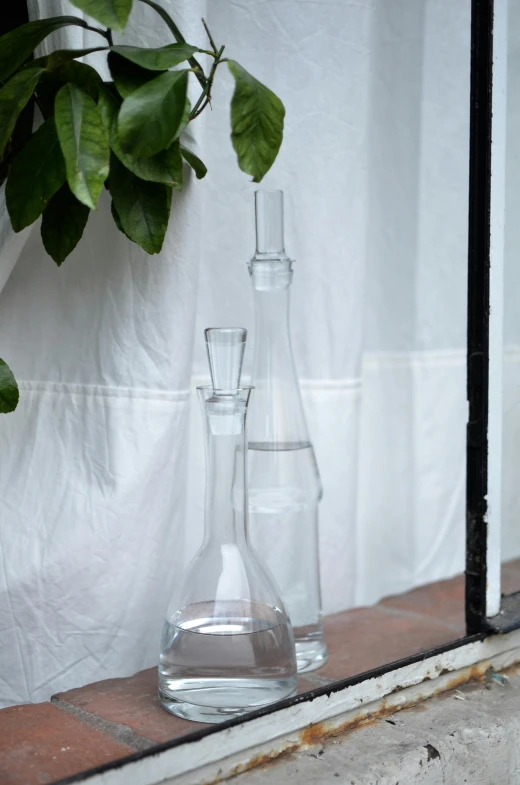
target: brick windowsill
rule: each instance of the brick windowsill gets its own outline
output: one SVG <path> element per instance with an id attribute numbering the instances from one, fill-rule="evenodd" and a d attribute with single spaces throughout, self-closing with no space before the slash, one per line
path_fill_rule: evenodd
<path id="1" fill-rule="evenodd" d="M 47 703 L 15 706 L 0 710 L 0 782 L 4 785 L 39 785 L 52 782 L 192 732 L 203 726 L 168 715 L 158 704 L 156 668 L 151 668 L 130 677 L 106 680 L 58 694 Z M 463 575 L 452 579 L 432 584 L 383 600 L 377 606 L 346 611 L 325 617 L 325 632 L 330 654 L 328 663 L 321 669 L 300 678 L 299 688 L 301 692 L 378 667 L 385 664 L 464 636 L 464 586 Z M 503 567 L 503 590 L 507 593 L 520 588 L 520 560 Z"/>

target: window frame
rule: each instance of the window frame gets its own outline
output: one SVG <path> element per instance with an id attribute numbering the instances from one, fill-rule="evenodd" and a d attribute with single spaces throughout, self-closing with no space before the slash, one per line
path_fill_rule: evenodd
<path id="1" fill-rule="evenodd" d="M 468 241 L 468 326 L 467 393 L 469 408 L 467 432 L 466 519 L 466 585 L 465 602 L 467 634 L 506 633 L 520 628 L 520 592 L 502 596 L 500 588 L 501 552 L 502 395 L 503 334 L 505 174 L 507 79 L 507 0 L 472 0 L 472 41 Z"/>

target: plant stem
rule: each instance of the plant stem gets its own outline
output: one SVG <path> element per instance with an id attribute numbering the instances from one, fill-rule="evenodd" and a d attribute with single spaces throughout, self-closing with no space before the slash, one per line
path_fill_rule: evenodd
<path id="1" fill-rule="evenodd" d="M 212 37 L 205 20 L 206 19 L 202 18 L 202 23 L 204 27 L 214 54 L 216 55 L 218 50 Z"/>
<path id="2" fill-rule="evenodd" d="M 113 41 L 112 30 L 109 28 L 107 28 L 106 33 L 106 38 L 110 46 L 113 46 Z"/>
<path id="3" fill-rule="evenodd" d="M 211 91 L 215 74 L 220 63 L 222 62 L 221 57 L 226 47 L 222 46 L 216 53 L 212 67 L 207 80 L 207 85 L 201 94 L 192 111 L 190 114 L 190 121 L 194 119 L 200 115 L 211 101 Z"/>
<path id="4" fill-rule="evenodd" d="M 181 32 L 173 20 L 163 8 L 152 0 L 140 0 L 154 9 L 161 17 L 172 33 L 175 39 L 179 43 L 187 43 Z M 193 69 L 197 79 L 203 88 L 205 88 L 207 84 L 207 79 L 202 68 L 194 56 L 187 60 Z"/>
<path id="5" fill-rule="evenodd" d="M 101 35 L 107 40 L 107 36 L 105 31 L 99 28 L 94 27 L 92 26 L 86 25 L 84 29 L 87 29 L 93 32 L 97 33 Z"/>

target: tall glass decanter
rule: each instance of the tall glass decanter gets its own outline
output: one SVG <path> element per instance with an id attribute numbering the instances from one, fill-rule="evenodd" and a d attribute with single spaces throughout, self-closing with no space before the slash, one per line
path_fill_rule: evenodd
<path id="1" fill-rule="evenodd" d="M 254 295 L 256 322 L 256 339 L 252 382 L 256 391 L 249 416 L 248 471 L 250 526 L 251 541 L 270 569 L 279 587 L 293 626 L 299 672 L 314 670 L 324 664 L 328 656 L 323 634 L 318 541 L 318 506 L 323 493 L 313 447 L 309 437 L 292 352 L 289 325 L 289 295 L 293 274 L 293 263 L 284 250 L 283 191 L 256 191 L 255 196 L 256 230 L 256 252 L 249 265 Z"/>
<path id="2" fill-rule="evenodd" d="M 170 604 L 163 630 L 159 671 L 159 696 L 163 707 L 177 716 L 201 722 L 219 722 L 286 697 L 295 690 L 297 675 L 293 633 L 288 617 L 272 578 L 250 546 L 247 539 L 246 416 L 251 388 L 240 388 L 240 378 L 246 335 L 245 329 L 229 328 L 205 330 L 212 385 L 198 388 L 205 426 L 206 444 L 206 487 L 205 532 L 202 546 L 187 570 Z"/>

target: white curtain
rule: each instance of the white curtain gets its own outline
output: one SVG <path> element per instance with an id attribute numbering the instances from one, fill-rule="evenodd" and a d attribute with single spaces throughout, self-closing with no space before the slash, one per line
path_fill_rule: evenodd
<path id="1" fill-rule="evenodd" d="M 292 305 L 294 350 L 324 486 L 320 539 L 325 612 L 377 601 L 380 597 L 463 570 L 464 514 L 465 367 L 470 0 L 169 0 L 161 0 L 192 43 L 204 45 L 201 15 L 230 55 L 281 96 L 288 112 L 281 155 L 262 185 L 285 190 L 287 249 L 296 260 Z M 176 199 L 163 253 L 149 258 L 114 229 L 105 197 L 74 254 L 58 269 L 42 250 L 38 227 L 14 239 L 1 205 L 0 306 L 0 352 L 20 379 L 21 405 L 0 422 L 0 705 L 47 699 L 54 692 L 105 678 L 129 674 L 156 663 L 161 619 L 180 571 L 201 540 L 203 494 L 203 461 L 200 414 L 190 402 L 193 385 L 206 375 L 202 328 L 237 323 L 250 328 L 249 364 L 254 332 L 246 262 L 253 252 L 253 184 L 238 170 L 229 138 L 230 77 L 222 67 L 212 106 L 195 126 L 190 144 L 209 166 L 207 179 L 190 183 Z M 138 2 L 126 40 L 143 45 L 168 43 L 168 33 L 153 10 Z M 65 0 L 31 0 L 32 17 L 74 12 Z M 93 39 L 81 29 L 68 28 L 48 41 L 78 47 Z"/>

